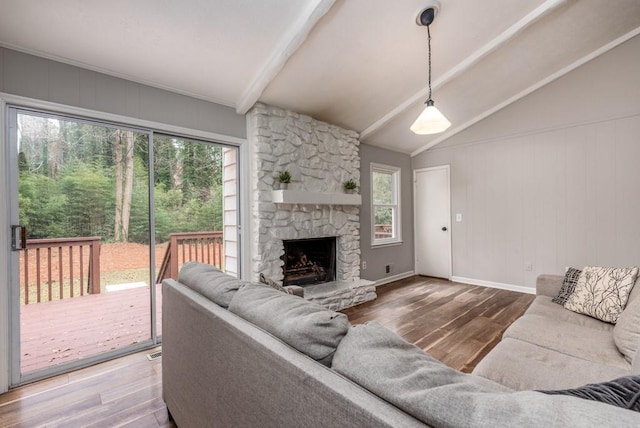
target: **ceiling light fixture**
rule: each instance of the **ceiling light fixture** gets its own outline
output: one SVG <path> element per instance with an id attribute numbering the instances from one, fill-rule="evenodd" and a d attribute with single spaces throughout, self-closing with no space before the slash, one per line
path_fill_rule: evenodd
<path id="1" fill-rule="evenodd" d="M 431 98 L 432 94 L 431 81 L 431 39 L 429 26 L 433 21 L 440 7 L 440 3 L 434 0 L 429 2 L 429 5 L 418 14 L 416 21 L 418 25 L 427 27 L 428 43 L 428 83 L 429 93 L 425 109 L 415 121 L 410 128 L 412 132 L 421 135 L 433 134 L 445 131 L 451 124 L 449 120 L 434 106 L 434 102 Z"/>

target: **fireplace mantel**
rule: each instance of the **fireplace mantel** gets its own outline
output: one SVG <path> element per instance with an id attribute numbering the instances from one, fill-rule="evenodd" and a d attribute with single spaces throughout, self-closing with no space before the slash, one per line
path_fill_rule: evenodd
<path id="1" fill-rule="evenodd" d="M 335 193 L 317 192 L 313 192 L 294 190 L 272 190 L 272 202 L 279 204 L 305 204 L 328 205 L 361 205 L 362 203 L 361 195 L 357 194 Z"/>

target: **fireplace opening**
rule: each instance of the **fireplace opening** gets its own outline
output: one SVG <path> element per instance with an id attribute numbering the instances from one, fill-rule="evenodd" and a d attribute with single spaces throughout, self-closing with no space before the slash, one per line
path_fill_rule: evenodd
<path id="1" fill-rule="evenodd" d="M 294 240 L 284 240 L 284 255 L 280 258 L 284 261 L 283 272 L 284 276 L 283 285 L 297 285 L 302 286 L 327 282 L 334 281 L 336 273 L 336 237 L 329 237 L 325 238 L 317 238 Z"/>

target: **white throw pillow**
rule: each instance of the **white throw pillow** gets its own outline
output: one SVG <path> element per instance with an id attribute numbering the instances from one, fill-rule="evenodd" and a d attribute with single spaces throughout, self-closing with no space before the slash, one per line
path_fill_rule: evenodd
<path id="1" fill-rule="evenodd" d="M 615 324 L 620 314 L 625 307 L 632 288 L 638 275 L 638 268 L 618 268 L 586 266 L 579 277 L 573 293 L 568 298 L 564 306 L 568 310 L 594 317 L 603 321 Z"/>
<path id="2" fill-rule="evenodd" d="M 632 362 L 637 352 L 640 341 L 640 299 L 637 298 L 630 301 L 625 310 L 621 313 L 613 330 L 613 338 L 617 348 L 625 357 L 627 361 Z"/>

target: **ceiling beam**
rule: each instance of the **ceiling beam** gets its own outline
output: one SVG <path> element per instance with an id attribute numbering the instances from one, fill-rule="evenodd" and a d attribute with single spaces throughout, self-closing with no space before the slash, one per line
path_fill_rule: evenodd
<path id="1" fill-rule="evenodd" d="M 440 135 L 433 141 L 411 153 L 411 158 L 457 134 L 498 111 L 528 95 L 538 89 L 546 85 L 599 56 L 607 52 L 630 39 L 640 34 L 640 27 L 639 27 L 618 38 L 572 63 L 522 91 L 512 97 L 476 116 L 470 120 Z"/>
<path id="2" fill-rule="evenodd" d="M 315 0 L 310 2 L 309 6 L 284 36 L 265 64 L 242 95 L 236 104 L 236 111 L 240 114 L 246 114 L 258 100 L 266 88 L 282 69 L 289 59 L 305 41 L 311 31 L 319 21 L 329 10 L 335 2 L 335 0 Z"/>
<path id="3" fill-rule="evenodd" d="M 531 25 L 556 8 L 566 2 L 566 0 L 548 0 L 522 18 L 513 25 L 452 68 L 439 78 L 434 81 L 432 85 L 434 90 L 442 86 L 468 70 L 474 65 L 494 51 L 506 44 Z M 417 102 L 422 101 L 426 98 L 429 92 L 429 88 L 425 87 L 419 92 L 406 100 L 369 126 L 360 133 L 360 139 L 363 140 L 374 133 Z"/>

